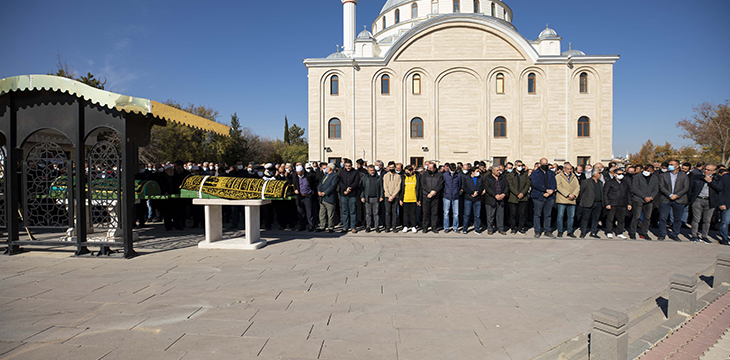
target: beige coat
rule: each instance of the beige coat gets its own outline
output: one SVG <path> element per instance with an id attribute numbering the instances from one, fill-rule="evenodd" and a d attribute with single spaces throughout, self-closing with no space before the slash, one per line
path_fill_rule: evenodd
<path id="1" fill-rule="evenodd" d="M 401 188 L 402 179 L 400 175 L 396 173 L 388 172 L 383 176 L 384 197 L 386 200 L 392 197 L 398 199 Z"/>
<path id="2" fill-rule="evenodd" d="M 560 173 L 556 175 L 557 189 L 556 202 L 559 204 L 564 204 L 575 205 L 578 196 L 580 192 L 580 184 L 578 179 L 576 175 L 572 174 L 569 181 L 567 176 L 564 172 L 560 172 Z M 576 196 L 573 200 L 569 200 L 568 197 L 571 193 Z"/>

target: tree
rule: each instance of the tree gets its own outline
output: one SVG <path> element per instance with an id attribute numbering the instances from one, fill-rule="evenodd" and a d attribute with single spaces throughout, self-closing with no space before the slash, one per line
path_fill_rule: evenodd
<path id="1" fill-rule="evenodd" d="M 689 119 L 684 119 L 677 123 L 677 127 L 681 128 L 684 131 L 683 138 L 691 139 L 697 144 L 709 151 L 715 153 L 725 166 L 730 166 L 730 100 L 726 100 L 724 104 L 714 105 L 706 102 L 692 108 L 695 114 Z"/>
<path id="2" fill-rule="evenodd" d="M 294 124 L 289 128 L 288 135 L 288 142 L 285 138 L 286 143 L 292 145 L 309 145 L 305 137 L 304 138 L 305 130 L 306 129 L 300 128 L 298 125 Z"/>
<path id="3" fill-rule="evenodd" d="M 647 164 L 655 162 L 655 146 L 649 139 L 642 147 L 638 153 L 632 154 L 629 157 L 629 162 L 632 164 Z"/>
<path id="4" fill-rule="evenodd" d="M 58 52 L 57 57 L 56 71 L 48 74 L 49 75 L 53 75 L 70 79 L 77 81 L 98 89 L 104 90 L 107 81 L 105 78 L 104 80 L 96 79 L 92 73 L 88 72 L 86 76 L 78 77 L 72 67 L 68 65 L 67 61 L 63 60 L 61 54 Z"/>
<path id="5" fill-rule="evenodd" d="M 288 121 L 287 117 L 285 115 L 285 124 L 284 137 L 284 141 L 287 145 L 291 144 L 290 139 L 290 137 Z"/>

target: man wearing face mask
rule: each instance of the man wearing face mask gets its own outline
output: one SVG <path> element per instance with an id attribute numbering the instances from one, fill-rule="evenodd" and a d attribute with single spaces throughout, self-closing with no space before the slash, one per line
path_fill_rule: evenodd
<path id="1" fill-rule="evenodd" d="M 600 179 L 602 175 L 599 171 L 592 173 L 592 177 L 581 183 L 579 203 L 583 211 L 581 223 L 581 239 L 585 238 L 589 233 L 588 226 L 590 222 L 590 237 L 600 239 L 598 232 L 598 224 L 603 208 L 603 201 L 604 187 Z"/>
<path id="2" fill-rule="evenodd" d="M 614 238 L 613 226 L 615 218 L 618 222 L 618 226 L 615 233 L 616 236 L 622 239 L 628 239 L 623 233 L 625 226 L 626 210 L 631 211 L 632 207 L 630 204 L 631 189 L 629 181 L 624 179 L 625 175 L 623 169 L 618 169 L 614 171 L 614 178 L 607 180 L 604 189 L 604 205 L 607 211 L 606 234 L 609 239 Z"/>
<path id="3" fill-rule="evenodd" d="M 361 174 L 353 168 L 351 159 L 345 159 L 344 164 L 344 168 L 339 171 L 339 179 L 341 207 L 343 228 L 342 233 L 346 233 L 350 231 L 353 233 L 357 233 L 356 226 L 356 204 L 360 195 L 360 190 Z"/>
<path id="4" fill-rule="evenodd" d="M 335 168 L 335 164 L 327 164 L 323 162 L 322 164 L 324 168 L 323 173 L 325 174 L 320 182 L 319 180 L 317 189 L 320 203 L 319 224 L 318 232 L 323 231 L 327 229 L 330 233 L 334 232 L 335 220 L 335 205 L 337 194 L 337 187 L 339 183 L 339 176 L 334 172 Z"/>
<path id="5" fill-rule="evenodd" d="M 509 186 L 506 177 L 502 176 L 503 170 L 503 165 L 496 165 L 491 167 L 491 173 L 485 176 L 484 185 L 486 194 L 484 199 L 486 212 L 486 222 L 488 235 L 493 235 L 497 230 L 501 235 L 506 235 L 506 231 L 504 225 L 504 208 L 507 201 L 507 196 L 509 196 Z"/>
<path id="6" fill-rule="evenodd" d="M 304 171 L 306 170 L 300 165 L 296 167 L 296 174 L 292 184 L 294 186 L 295 200 L 299 221 L 299 231 L 304 231 L 305 229 L 311 232 L 314 230 L 314 224 L 312 202 L 314 197 L 315 187 L 317 181 L 313 173 Z"/>
<path id="7" fill-rule="evenodd" d="M 472 169 L 471 163 L 467 163 L 462 165 L 461 169 L 458 173 L 461 179 L 461 185 L 466 179 L 470 179 L 471 171 L 471 167 Z M 464 219 L 465 215 L 464 210 L 465 193 L 461 192 L 459 198 L 459 222 L 462 226 L 465 224 Z"/>
<path id="8" fill-rule="evenodd" d="M 452 169 L 453 165 L 448 163 L 444 165 L 444 171 L 442 174 L 444 184 L 443 201 L 443 222 L 444 232 L 448 233 L 453 229 L 454 232 L 458 231 L 459 225 L 459 198 L 461 194 L 461 175 L 456 172 L 455 169 Z"/>
<path id="9" fill-rule="evenodd" d="M 385 232 L 387 233 L 391 231 L 396 232 L 398 210 L 400 193 L 402 182 L 402 177 L 396 173 L 396 164 L 391 160 L 388 165 L 388 172 L 383 177 L 384 201 L 383 201 L 385 208 Z"/>
<path id="10" fill-rule="evenodd" d="M 427 170 L 422 173 L 421 178 L 422 200 L 423 206 L 422 210 L 423 214 L 422 219 L 422 223 L 423 233 L 428 233 L 429 226 L 434 233 L 438 233 L 438 212 L 439 198 L 440 194 L 443 190 L 444 182 L 443 178 L 436 168 L 436 164 L 432 162 L 427 162 Z"/>
<path id="11" fill-rule="evenodd" d="M 544 233 L 549 237 L 554 239 L 555 235 L 551 233 L 551 217 L 552 209 L 555 203 L 555 193 L 557 189 L 557 184 L 554 172 L 550 171 L 548 161 L 545 157 L 540 160 L 540 167 L 532 173 L 531 177 L 532 187 L 532 192 L 531 196 L 533 200 L 534 208 L 534 216 L 535 238 L 539 238 Z"/>
<path id="12" fill-rule="evenodd" d="M 654 174 L 654 169 L 653 165 L 649 164 L 643 168 L 642 172 L 633 178 L 631 189 L 633 194 L 632 199 L 632 206 L 633 206 L 630 226 L 629 229 L 629 238 L 636 239 L 637 230 L 640 238 L 647 240 L 651 240 L 649 233 L 649 228 L 653 211 L 655 206 L 657 195 L 659 191 L 659 183 L 658 176 Z M 641 229 L 637 229 L 639 220 L 642 216 L 643 212 L 643 219 Z"/>
<path id="13" fill-rule="evenodd" d="M 557 187 L 557 194 L 556 198 L 557 206 L 557 225 L 558 237 L 562 237 L 565 230 L 567 230 L 567 237 L 575 238 L 574 231 L 574 224 L 577 199 L 580 193 L 580 185 L 576 175 L 572 173 L 572 164 L 565 162 L 563 169 L 556 177 Z M 567 219 L 564 219 L 567 212 Z"/>
<path id="14" fill-rule="evenodd" d="M 465 195 L 465 202 L 464 209 L 465 213 L 463 221 L 462 232 L 464 234 L 468 234 L 468 228 L 472 213 L 473 215 L 474 232 L 479 235 L 481 235 L 481 213 L 483 194 L 485 193 L 484 180 L 479 169 L 475 166 L 470 172 L 469 176 L 462 179 L 462 191 Z"/>
<path id="15" fill-rule="evenodd" d="M 667 168 L 668 172 L 659 177 L 659 191 L 662 195 L 659 207 L 659 236 L 658 240 L 663 241 L 667 234 L 667 218 L 671 212 L 673 215 L 672 233 L 668 236 L 675 241 L 681 241 L 679 237 L 681 229 L 681 221 L 683 212 L 688 200 L 688 195 L 690 188 L 690 182 L 689 178 L 685 173 L 680 171 L 679 161 L 671 160 Z"/>
<path id="16" fill-rule="evenodd" d="M 527 232 L 525 225 L 527 211 L 527 207 L 529 203 L 529 191 L 531 184 L 527 169 L 520 159 L 515 162 L 515 167 L 513 172 L 509 173 L 506 177 L 509 189 L 509 196 L 508 200 L 509 208 L 509 218 L 512 235 L 519 231 L 523 234 Z"/>
<path id="17" fill-rule="evenodd" d="M 702 163 L 702 170 L 694 169 L 701 171 L 704 175 L 699 175 L 693 170 L 691 173 L 692 184 L 690 194 L 690 200 L 693 216 L 691 241 L 709 244 L 713 243 L 708 238 L 713 215 L 718 202 L 718 193 L 708 185 L 715 179 L 715 172 L 717 168 L 715 165 L 706 165 Z M 702 225 L 701 238 L 699 226 L 702 220 Z"/>

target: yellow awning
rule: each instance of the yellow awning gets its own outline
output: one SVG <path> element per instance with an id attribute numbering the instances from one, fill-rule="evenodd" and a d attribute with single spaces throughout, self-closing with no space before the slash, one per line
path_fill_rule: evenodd
<path id="1" fill-rule="evenodd" d="M 118 94 L 94 88 L 74 80 L 50 75 L 24 75 L 0 79 L 0 94 L 17 91 L 42 90 L 60 91 L 109 108 L 130 113 L 149 114 L 158 118 L 205 131 L 212 132 L 225 136 L 230 136 L 230 127 L 151 100 Z"/>

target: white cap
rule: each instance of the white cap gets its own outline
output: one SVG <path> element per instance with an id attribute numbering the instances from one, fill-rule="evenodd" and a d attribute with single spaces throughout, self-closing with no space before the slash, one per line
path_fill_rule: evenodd
<path id="1" fill-rule="evenodd" d="M 296 170 L 297 172 L 304 171 L 304 169 L 301 165 L 297 165 L 296 168 Z"/>
<path id="2" fill-rule="evenodd" d="M 169 169 L 173 167 L 172 165 L 168 164 L 164 166 L 165 169 Z"/>
<path id="3" fill-rule="evenodd" d="M 305 168 L 309 169 L 313 168 L 312 164 L 308 163 L 306 165 L 305 163 Z"/>
<path id="4" fill-rule="evenodd" d="M 267 169 L 273 168 L 274 166 L 274 165 L 270 163 L 266 163 L 264 167 Z"/>

